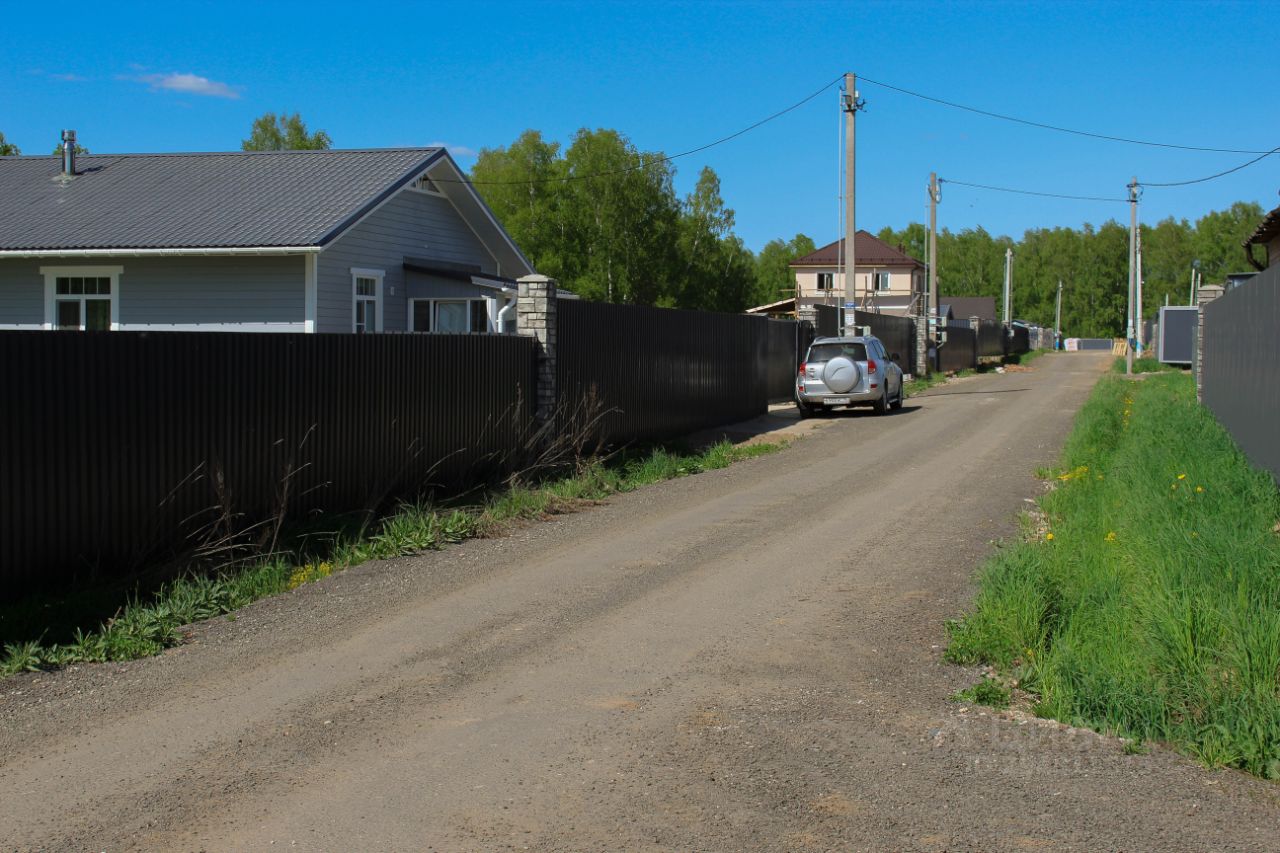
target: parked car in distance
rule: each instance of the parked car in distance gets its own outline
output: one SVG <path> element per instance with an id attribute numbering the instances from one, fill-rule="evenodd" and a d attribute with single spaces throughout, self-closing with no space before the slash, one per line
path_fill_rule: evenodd
<path id="1" fill-rule="evenodd" d="M 891 409 L 901 409 L 904 399 L 903 372 L 897 363 L 899 354 L 887 354 L 881 342 L 873 336 L 819 337 L 811 343 L 799 368 L 796 385 L 796 403 L 801 417 L 809 417 L 818 412 L 840 407 L 872 406 L 877 414 L 885 414 Z"/>

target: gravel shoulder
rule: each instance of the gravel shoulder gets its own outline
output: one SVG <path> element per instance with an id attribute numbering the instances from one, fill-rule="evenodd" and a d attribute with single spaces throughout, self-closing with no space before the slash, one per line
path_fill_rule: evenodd
<path id="1" fill-rule="evenodd" d="M 191 642 L 154 659 L 19 677 L 0 683 L 0 836 L 6 849 L 240 849 L 639 850 L 1274 849 L 1280 788 L 1233 772 L 1212 772 L 1165 750 L 1126 756 L 1114 738 L 950 702 L 977 674 L 941 662 L 945 620 L 961 613 L 972 595 L 972 572 L 997 539 L 1016 532 L 1015 514 L 1040 489 L 1030 472 L 1055 458 L 1074 414 L 1111 357 L 1083 352 L 1044 356 L 1032 371 L 976 377 L 929 390 L 891 417 L 839 416 L 786 451 L 618 497 L 604 506 L 440 552 L 358 567 L 195 628 Z"/>

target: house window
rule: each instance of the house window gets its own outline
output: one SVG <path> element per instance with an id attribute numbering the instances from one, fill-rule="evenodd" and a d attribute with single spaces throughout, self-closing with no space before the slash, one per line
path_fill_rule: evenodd
<path id="1" fill-rule="evenodd" d="M 45 279 L 45 319 L 43 327 L 50 330 L 93 331 L 108 331 L 118 327 L 118 303 L 119 279 L 123 267 L 44 267 L 40 269 Z"/>
<path id="2" fill-rule="evenodd" d="M 817 289 L 820 291 L 829 291 L 833 289 L 833 283 L 834 273 L 817 273 Z"/>
<path id="3" fill-rule="evenodd" d="M 891 283 L 890 272 L 877 272 L 875 275 L 875 289 L 879 292 L 890 290 Z"/>
<path id="4" fill-rule="evenodd" d="M 460 334 L 471 333 L 486 333 L 490 331 L 488 299 L 410 299 L 411 331 Z"/>
<path id="5" fill-rule="evenodd" d="M 382 331 L 382 289 L 383 271 L 377 270 L 352 269 L 353 285 L 353 331 L 358 334 L 378 332 Z"/>

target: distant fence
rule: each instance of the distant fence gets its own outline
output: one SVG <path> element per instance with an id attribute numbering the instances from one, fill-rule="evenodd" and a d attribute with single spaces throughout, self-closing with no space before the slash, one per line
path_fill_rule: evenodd
<path id="1" fill-rule="evenodd" d="M 915 363 L 916 341 L 916 323 L 914 318 L 859 310 L 854 312 L 854 324 L 858 326 L 869 326 L 872 335 L 879 339 L 889 354 L 899 354 L 899 363 L 906 366 L 909 373 Z"/>
<path id="2" fill-rule="evenodd" d="M 765 413 L 770 398 L 789 398 L 797 364 L 795 321 L 772 321 L 753 316 L 632 306 L 563 299 L 558 302 L 557 391 L 562 411 L 576 409 L 583 400 L 594 399 L 600 408 L 598 439 L 611 443 L 664 439 Z"/>
<path id="3" fill-rule="evenodd" d="M 977 340 L 976 344 L 978 357 L 996 357 L 1005 355 L 1004 326 L 995 320 L 980 319 L 976 331 Z"/>
<path id="4" fill-rule="evenodd" d="M 1030 349 L 1030 336 L 1029 331 L 1026 327 L 1014 325 L 1007 328 L 1005 340 L 1005 354 L 1009 355 L 1027 353 Z"/>
<path id="5" fill-rule="evenodd" d="M 968 369 L 978 366 L 976 347 L 977 333 L 967 324 L 948 324 L 946 328 L 947 340 L 938 350 L 939 370 L 946 372 Z"/>
<path id="6" fill-rule="evenodd" d="M 1204 402 L 1254 465 L 1267 470 L 1280 482 L 1280 380 L 1280 266 L 1273 266 L 1201 308 L 1204 313 L 1202 351 L 1199 367 Z"/>
<path id="7" fill-rule="evenodd" d="M 93 576 L 127 575 L 135 569 L 277 514 L 295 520 L 326 512 L 375 511 L 394 499 L 462 489 L 507 472 L 530 423 L 535 399 L 534 340 L 509 336 L 449 335 L 333 335 L 115 332 L 57 333 L 0 332 L 0 472 L 0 599 L 29 587 Z"/>
<path id="8" fill-rule="evenodd" d="M 840 332 L 839 326 L 840 322 L 839 313 L 841 309 L 833 306 L 819 304 L 814 306 L 817 315 L 817 319 L 815 331 L 817 336 L 830 337 L 837 336 Z"/>

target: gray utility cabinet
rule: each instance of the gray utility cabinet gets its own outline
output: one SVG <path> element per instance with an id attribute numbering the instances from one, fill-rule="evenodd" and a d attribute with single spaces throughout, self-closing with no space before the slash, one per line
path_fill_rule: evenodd
<path id="1" fill-rule="evenodd" d="M 1161 363 L 1190 365 L 1193 361 L 1195 345 L 1195 335 L 1198 323 L 1198 308 L 1193 306 L 1162 306 L 1159 315 L 1158 359 Z"/>

